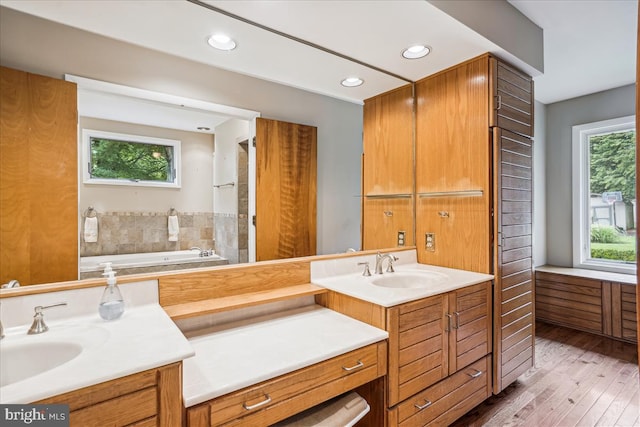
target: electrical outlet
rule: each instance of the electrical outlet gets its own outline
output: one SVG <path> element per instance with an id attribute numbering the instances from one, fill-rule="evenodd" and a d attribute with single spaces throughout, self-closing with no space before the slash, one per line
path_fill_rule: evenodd
<path id="1" fill-rule="evenodd" d="M 428 251 L 434 252 L 435 250 L 435 233 L 425 233 L 425 249 Z"/>
<path id="2" fill-rule="evenodd" d="M 397 238 L 397 246 L 402 247 L 400 246 L 405 246 L 405 231 L 398 231 Z"/>

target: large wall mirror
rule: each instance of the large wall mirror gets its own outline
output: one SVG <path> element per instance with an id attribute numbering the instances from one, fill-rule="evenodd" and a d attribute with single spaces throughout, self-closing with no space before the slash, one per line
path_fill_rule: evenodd
<path id="1" fill-rule="evenodd" d="M 127 186 L 100 186 L 82 183 L 82 144 L 78 151 L 79 200 L 77 212 L 79 255 L 99 256 L 105 253 L 153 253 L 194 248 L 222 250 L 224 246 L 232 247 L 234 255 L 225 257 L 232 262 L 252 261 L 240 243 L 224 241 L 226 236 L 240 236 L 242 227 L 252 230 L 251 218 L 239 226 L 245 203 L 249 218 L 252 199 L 241 200 L 245 180 L 248 195 L 253 177 L 239 165 L 251 161 L 251 140 L 254 134 L 253 119 L 258 116 L 279 121 L 309 125 L 317 128 L 317 254 L 340 253 L 361 247 L 363 119 L 363 100 L 403 86 L 485 52 L 490 51 L 536 75 L 540 65 L 515 47 L 507 53 L 495 37 L 483 36 L 444 12 L 437 2 L 370 2 L 366 20 L 354 20 L 343 26 L 353 33 L 368 36 L 336 43 L 327 31 L 311 31 L 314 18 L 292 22 L 278 21 L 278 13 L 250 7 L 250 2 L 203 1 L 155 2 L 152 9 L 147 2 L 129 2 L 115 6 L 114 2 L 38 2 L 5 0 L 0 15 L 0 61 L 3 66 L 61 79 L 66 75 L 176 98 L 186 101 L 173 103 L 120 93 L 120 105 L 109 91 L 79 92 L 79 136 L 84 129 L 181 141 L 183 172 L 181 189 Z M 421 42 L 438 41 L 427 60 L 404 60 L 399 49 L 385 49 L 402 37 Z M 242 39 L 236 52 L 214 52 L 206 42 L 207 36 L 219 29 L 236 32 Z M 84 244 L 85 218 L 98 215 L 101 243 Z M 185 239 L 177 243 L 167 239 L 169 214 L 177 212 Z M 389 10 L 402 11 L 404 19 L 394 23 L 407 31 L 392 35 L 370 30 L 391 24 Z M 166 118 L 188 112 L 196 117 L 187 130 Z M 361 16 L 361 2 L 344 2 L 344 16 Z M 339 85 L 341 80 L 352 75 L 359 75 L 366 84 L 350 88 Z M 356 56 L 358 39 L 382 48 Z M 313 16 L 331 16 L 331 2 L 313 2 L 319 13 Z M 197 103 L 233 107 L 225 111 L 207 111 Z M 293 2 L 286 6 L 303 17 L 305 4 Z M 429 27 L 430 40 L 424 40 L 425 20 L 443 24 Z M 279 31 L 255 27 L 254 21 Z M 511 7 L 507 2 L 492 7 Z M 340 53 L 342 42 L 348 55 Z M 414 129 L 412 119 L 405 127 Z"/>

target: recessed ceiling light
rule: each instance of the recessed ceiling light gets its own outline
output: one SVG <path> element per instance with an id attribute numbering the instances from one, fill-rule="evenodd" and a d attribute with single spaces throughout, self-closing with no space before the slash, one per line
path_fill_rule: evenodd
<path id="1" fill-rule="evenodd" d="M 209 127 L 201 126 L 196 128 L 198 129 L 196 130 L 203 131 L 209 131 L 210 129 Z"/>
<path id="2" fill-rule="evenodd" d="M 407 59 L 416 59 L 421 58 L 429 54 L 431 50 L 431 48 L 425 45 L 413 45 L 402 51 L 402 56 Z"/>
<path id="3" fill-rule="evenodd" d="M 208 38 L 208 44 L 212 47 L 220 50 L 229 51 L 235 49 L 237 45 L 235 41 L 228 36 L 224 34 L 217 33 Z"/>
<path id="4" fill-rule="evenodd" d="M 362 85 L 365 81 L 357 77 L 349 77 L 341 81 L 341 84 L 346 87 L 356 87 Z"/>

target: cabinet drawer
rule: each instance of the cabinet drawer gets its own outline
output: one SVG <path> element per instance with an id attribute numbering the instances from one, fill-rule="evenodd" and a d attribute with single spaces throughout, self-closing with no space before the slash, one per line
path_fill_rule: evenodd
<path id="1" fill-rule="evenodd" d="M 448 425 L 490 396 L 491 392 L 490 376 L 491 362 L 490 357 L 486 356 L 464 369 L 417 394 L 409 398 L 395 407 L 387 410 L 388 423 L 389 427 L 398 426 L 404 427 L 425 426 L 430 425 L 439 426 Z"/>
<path id="2" fill-rule="evenodd" d="M 228 425 L 237 425 L 266 426 L 295 414 L 349 390 L 366 383 L 386 373 L 386 342 L 370 345 L 334 358 L 261 383 L 215 399 L 207 403 L 211 426 Z M 193 407 L 193 416 L 202 417 L 201 406 Z"/>

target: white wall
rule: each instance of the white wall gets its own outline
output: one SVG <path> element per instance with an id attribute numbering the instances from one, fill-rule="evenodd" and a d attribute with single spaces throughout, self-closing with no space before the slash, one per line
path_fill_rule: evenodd
<path id="1" fill-rule="evenodd" d="M 546 148 L 546 173 L 547 189 L 546 196 L 547 240 L 547 263 L 553 265 L 571 267 L 573 263 L 572 232 L 572 126 L 631 115 L 635 114 L 635 84 L 622 87 L 547 105 Z"/>
<path id="2" fill-rule="evenodd" d="M 534 107 L 533 172 L 533 265 L 538 266 L 546 264 L 547 260 L 547 243 L 546 230 L 547 226 L 546 209 L 546 198 L 547 184 L 545 171 L 546 165 L 546 105 L 536 101 Z"/>
<path id="3" fill-rule="evenodd" d="M 203 191 L 204 185 L 212 182 L 213 176 L 212 154 L 213 150 L 213 135 L 140 125 L 85 117 L 80 117 L 79 122 L 80 133 L 83 128 L 97 130 L 178 140 L 181 140 L 182 168 L 181 189 L 132 186 L 119 186 L 88 184 L 82 184 L 82 173 L 79 174 L 79 201 L 81 213 L 89 206 L 93 206 L 98 212 L 165 212 L 172 206 L 180 212 L 212 212 L 213 201 L 211 191 Z M 79 145 L 79 161 L 81 165 L 87 164 L 81 158 L 82 149 Z"/>
<path id="4" fill-rule="evenodd" d="M 99 35 L 70 28 L 8 9 L 2 8 L 0 12 L 0 65 L 62 79 L 65 73 L 237 107 L 262 112 L 262 117 L 318 126 L 318 254 L 341 252 L 350 247 L 360 247 L 360 202 L 357 196 L 360 191 L 360 158 L 362 151 L 362 106 L 278 84 L 211 67 L 200 63 L 175 58 L 163 53 L 108 39 Z"/>
<path id="5" fill-rule="evenodd" d="M 213 190 L 214 196 L 214 212 L 226 214 L 238 214 L 238 171 L 237 166 L 238 142 L 248 138 L 249 126 L 249 122 L 245 120 L 231 119 L 215 128 L 215 144 L 214 165 L 213 184 L 221 184 L 232 182 L 236 184 L 232 187 L 222 187 Z"/>

